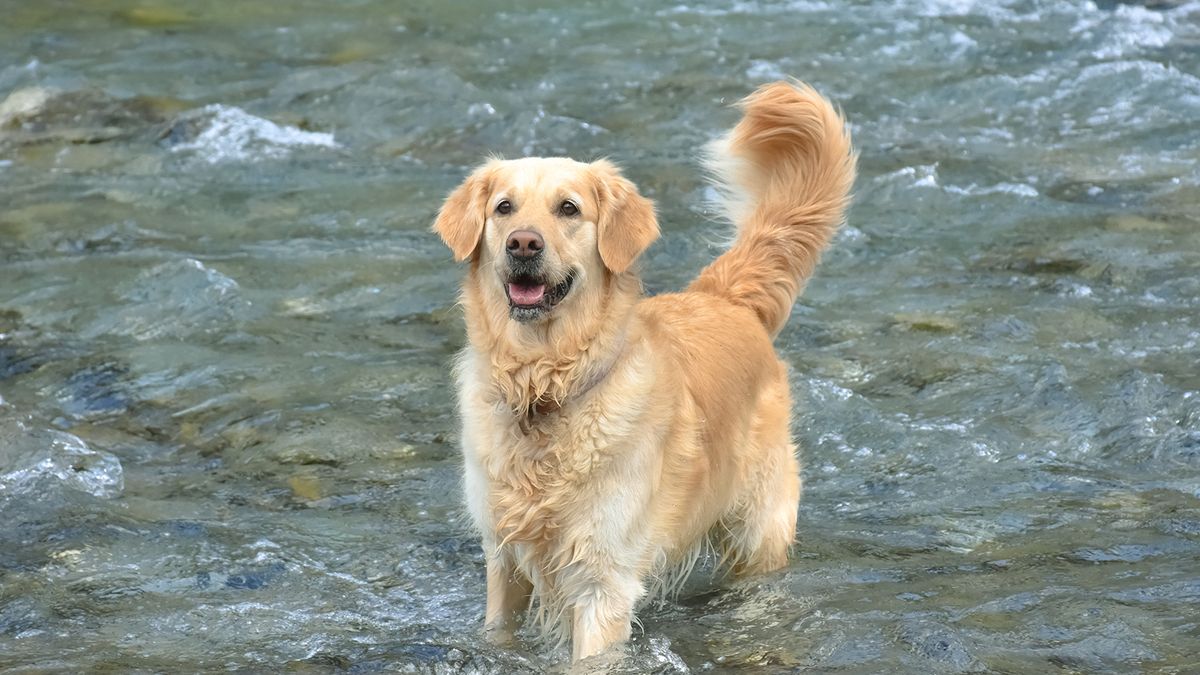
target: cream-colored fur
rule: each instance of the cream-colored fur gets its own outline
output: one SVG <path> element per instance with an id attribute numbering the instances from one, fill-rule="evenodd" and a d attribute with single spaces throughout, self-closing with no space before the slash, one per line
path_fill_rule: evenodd
<path id="1" fill-rule="evenodd" d="M 461 294 L 469 341 L 457 364 L 467 507 L 482 537 L 487 563 L 486 631 L 496 640 L 508 639 L 519 615 L 531 606 L 545 632 L 571 639 L 573 661 L 597 654 L 628 638 L 635 608 L 652 583 L 691 565 L 705 542 L 711 542 L 736 574 L 763 572 L 784 566 L 794 534 L 801 485 L 795 447 L 788 436 L 791 407 L 785 368 L 771 344 L 843 216 L 855 172 L 855 158 L 843 120 L 827 101 L 804 84 L 779 82 L 761 88 L 742 102 L 743 119 L 713 147 L 709 162 L 736 226 L 735 242 L 683 292 L 644 298 L 634 262 L 659 233 L 652 205 L 609 162 L 579 163 L 557 157 L 488 162 L 474 172 L 446 201 L 434 226 L 459 260 L 470 260 Z M 506 241 L 517 230 L 535 231 L 546 240 L 541 259 L 551 284 L 574 278 L 568 295 L 535 320 L 515 321 L 506 296 Z M 568 217 L 560 206 L 567 199 L 579 208 Z M 510 214 L 496 209 L 501 200 L 513 206 Z"/>

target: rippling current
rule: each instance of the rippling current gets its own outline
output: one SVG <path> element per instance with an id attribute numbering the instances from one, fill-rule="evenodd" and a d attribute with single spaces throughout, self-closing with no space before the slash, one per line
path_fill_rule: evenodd
<path id="1" fill-rule="evenodd" d="M 851 217 L 776 344 L 791 368 L 806 487 L 793 562 L 779 573 L 735 583 L 697 574 L 679 597 L 645 607 L 624 667 L 629 672 L 1200 672 L 1200 3 L 926 0 L 919 2 L 704 2 L 464 3 L 457 2 L 0 1 L 0 558 L 0 670 L 24 671 L 544 672 L 568 655 L 527 639 L 507 651 L 482 644 L 483 558 L 458 505 L 457 431 L 447 363 L 464 339 L 454 300 L 459 271 L 428 228 L 442 197 L 487 153 L 613 157 L 657 204 L 665 234 L 643 260 L 649 291 L 677 289 L 716 254 L 721 235 L 694 152 L 737 119 L 728 105 L 760 83 L 792 74 L 816 84 L 845 110 L 862 157 Z"/>

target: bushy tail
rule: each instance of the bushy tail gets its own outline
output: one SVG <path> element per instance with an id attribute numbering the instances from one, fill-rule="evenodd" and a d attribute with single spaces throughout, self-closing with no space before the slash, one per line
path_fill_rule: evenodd
<path id="1" fill-rule="evenodd" d="M 784 326 L 792 307 L 838 227 L 842 224 L 856 173 L 856 157 L 843 119 L 829 102 L 807 85 L 797 82 L 777 82 L 763 86 L 740 102 L 744 118 L 726 135 L 709 146 L 707 165 L 720 192 L 725 210 L 736 227 L 733 246 L 702 271 L 688 290 L 718 295 L 754 311 L 772 336 Z"/>

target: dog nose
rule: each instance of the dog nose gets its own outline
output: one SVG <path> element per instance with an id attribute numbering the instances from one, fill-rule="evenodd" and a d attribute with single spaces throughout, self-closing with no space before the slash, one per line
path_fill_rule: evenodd
<path id="1" fill-rule="evenodd" d="M 528 230 L 519 230 L 510 234 L 506 246 L 509 255 L 519 258 L 529 259 L 535 256 L 543 250 L 544 246 L 544 241 L 541 235 L 536 232 Z"/>

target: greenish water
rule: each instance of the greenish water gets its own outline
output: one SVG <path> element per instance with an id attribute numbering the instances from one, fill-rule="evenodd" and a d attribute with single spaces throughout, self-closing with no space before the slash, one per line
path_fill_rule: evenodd
<path id="1" fill-rule="evenodd" d="M 713 221 L 694 151 L 736 120 L 728 105 L 759 83 L 788 74 L 811 81 L 843 106 L 862 156 L 852 216 L 777 344 L 791 366 L 806 484 L 794 561 L 779 574 L 713 586 L 700 574 L 678 599 L 644 609 L 626 668 L 631 672 L 1200 672 L 1200 4 L 1025 1 L 577 3 L 531 10 L 526 3 L 19 1 L 0 2 L 0 554 L 0 668 L 10 672 L 294 671 L 540 672 L 567 657 L 527 641 L 508 651 L 482 644 L 483 558 L 458 504 L 457 434 L 447 363 L 463 342 L 450 255 L 427 229 L 443 195 L 486 153 L 614 157 L 658 204 L 665 235 L 644 259 L 651 291 L 679 288 L 713 255 L 722 227 Z"/>

